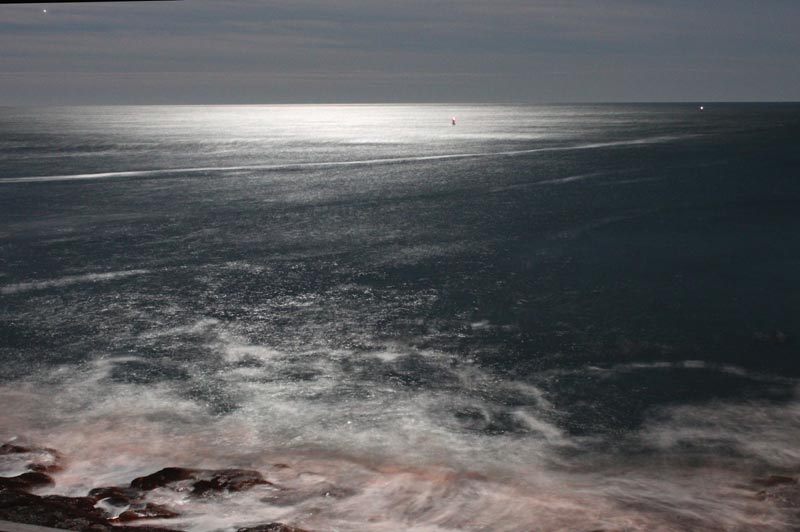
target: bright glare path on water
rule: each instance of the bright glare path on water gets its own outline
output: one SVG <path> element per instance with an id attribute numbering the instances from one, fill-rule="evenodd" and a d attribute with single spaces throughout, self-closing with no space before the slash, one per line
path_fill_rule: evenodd
<path id="1" fill-rule="evenodd" d="M 544 106 L 349 105 L 345 106 L 143 107 L 0 109 L 0 405 L 0 438 L 56 448 L 69 459 L 51 492 L 83 496 L 92 487 L 117 485 L 167 466 L 258 469 L 272 485 L 201 498 L 170 489 L 154 490 L 147 500 L 179 510 L 180 517 L 151 524 L 193 531 L 217 531 L 277 521 L 317 531 L 793 531 L 800 527 L 793 484 L 766 488 L 753 480 L 768 475 L 799 476 L 798 344 L 799 185 L 796 179 L 799 106 L 716 105 L 699 114 L 696 105 Z M 18 474 L 18 462 L 0 461 L 0 475 Z"/>

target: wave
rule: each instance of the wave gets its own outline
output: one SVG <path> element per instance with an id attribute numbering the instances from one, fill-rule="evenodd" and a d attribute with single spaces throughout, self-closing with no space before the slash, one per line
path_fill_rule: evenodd
<path id="1" fill-rule="evenodd" d="M 386 344 L 368 351 L 336 350 L 287 351 L 241 338 L 226 324 L 210 318 L 150 333 L 176 341 L 202 337 L 214 355 L 187 361 L 102 357 L 82 366 L 71 366 L 0 385 L 0 403 L 16 405 L 0 412 L 0 438 L 26 438 L 60 450 L 70 461 L 49 492 L 82 496 L 92 487 L 129 483 L 130 479 L 170 466 L 209 468 L 239 467 L 260 470 L 273 485 L 223 497 L 194 499 L 184 491 L 158 491 L 153 502 L 181 508 L 181 518 L 156 524 L 198 532 L 224 531 L 277 520 L 314 530 L 381 532 L 396 530 L 436 531 L 559 532 L 602 529 L 635 532 L 734 531 L 786 532 L 796 530 L 797 516 L 758 497 L 751 480 L 760 467 L 796 468 L 800 457 L 794 447 L 800 432 L 797 404 L 731 403 L 680 406 L 661 411 L 631 437 L 614 437 L 601 445 L 570 434 L 558 425 L 559 413 L 539 386 L 497 375 L 445 353 L 409 347 L 401 343 Z M 127 371 L 144 373 L 160 364 L 178 368 L 185 377 L 145 383 L 123 378 Z M 614 368 L 614 372 L 662 367 L 658 364 Z M 430 385 L 409 384 L 410 377 L 431 380 Z M 212 402 L 230 404 L 224 412 L 213 409 Z M 698 368 L 698 362 L 687 360 L 680 367 Z M 729 447 L 706 445 L 711 437 Z M 639 452 L 624 452 L 635 441 Z M 687 451 L 702 447 L 700 456 Z M 733 446 L 736 455 L 721 451 Z"/>
<path id="2" fill-rule="evenodd" d="M 587 368 L 593 372 L 603 373 L 643 371 L 652 370 L 672 370 L 677 369 L 700 370 L 705 370 L 732 375 L 739 377 L 746 377 L 751 380 L 756 380 L 768 382 L 792 382 L 791 379 L 777 376 L 759 373 L 733 364 L 726 364 L 714 363 L 701 360 L 678 360 L 674 361 L 663 361 L 635 362 L 620 364 L 616 364 L 607 368 L 595 366 Z"/>
<path id="3" fill-rule="evenodd" d="M 198 174 L 210 172 L 229 172 L 263 170 L 268 171 L 351 166 L 365 166 L 447 160 L 501 157 L 507 157 L 548 152 L 583 150 L 662 143 L 676 140 L 683 137 L 669 136 L 659 136 L 631 140 L 591 143 L 568 146 L 558 146 L 484 153 L 463 153 L 417 156 L 339 161 L 309 162 L 300 162 L 280 164 L 193 167 L 76 174 L 64 175 L 20 177 L 0 179 L 0 184 L 5 184 L 89 180 L 113 178 L 166 176 L 175 175 Z"/>
<path id="4" fill-rule="evenodd" d="M 783 471 L 796 471 L 800 462 L 800 449 L 796 444 L 800 435 L 800 403 L 794 401 L 783 406 L 757 402 L 734 404 L 719 402 L 703 405 L 686 405 L 667 409 L 649 421 L 640 434 L 643 441 L 662 451 L 675 451 L 691 446 L 711 452 L 724 449 L 739 456 L 756 456 L 766 464 Z"/>
<path id="5" fill-rule="evenodd" d="M 557 185 L 583 181 L 601 176 L 608 175 L 606 172 L 592 172 L 590 173 L 578 174 L 564 177 L 532 182 L 512 184 L 507 186 L 499 187 L 492 189 L 493 193 L 503 192 L 520 189 L 549 185 Z"/>
<path id="6" fill-rule="evenodd" d="M 63 277 L 56 279 L 44 280 L 13 284 L 0 287 L 0 294 L 8 295 L 23 292 L 66 286 L 83 283 L 110 281 L 134 276 L 150 274 L 150 270 L 124 270 L 115 272 L 97 273 Z"/>

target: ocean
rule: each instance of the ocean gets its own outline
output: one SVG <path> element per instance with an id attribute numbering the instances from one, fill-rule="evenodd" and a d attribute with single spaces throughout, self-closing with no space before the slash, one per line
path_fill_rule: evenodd
<path id="1" fill-rule="evenodd" d="M 179 518 L 142 522 L 197 532 L 225 531 L 275 521 L 320 531 L 655 532 L 800 531 L 800 494 L 773 496 L 758 478 L 800 475 L 800 104 L 634 104 L 559 106 L 473 105 L 337 105 L 0 108 L 0 441 L 57 448 L 67 465 L 43 492 L 78 496 L 97 486 L 121 485 L 166 466 L 260 470 L 271 485 L 205 497 L 164 488 L 148 496 L 179 511 Z M 5 459 L 0 474 L 18 466 Z"/>

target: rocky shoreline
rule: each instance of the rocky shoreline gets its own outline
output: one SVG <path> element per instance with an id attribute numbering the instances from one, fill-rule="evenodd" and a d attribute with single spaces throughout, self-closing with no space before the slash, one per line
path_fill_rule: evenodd
<path id="1" fill-rule="evenodd" d="M 22 446 L 7 443 L 0 446 L 0 456 L 9 457 L 28 470 L 15 476 L 0 477 L 0 520 L 84 532 L 184 532 L 178 529 L 148 526 L 131 526 L 127 524 L 146 519 L 172 519 L 180 516 L 179 512 L 167 506 L 146 501 L 146 495 L 154 489 L 163 488 L 186 492 L 195 497 L 211 496 L 216 493 L 246 491 L 257 485 L 275 485 L 262 477 L 258 471 L 238 469 L 211 470 L 170 467 L 146 476 L 133 479 L 128 486 L 101 487 L 93 489 L 84 497 L 69 497 L 53 495 L 36 495 L 33 491 L 53 485 L 54 481 L 51 475 L 62 470 L 64 461 L 60 452 L 50 448 Z M 252 527 L 240 528 L 237 532 L 312 532 L 280 523 L 267 523 Z"/>
<path id="2" fill-rule="evenodd" d="M 167 490 L 193 498 L 202 498 L 247 491 L 259 486 L 267 486 L 279 492 L 283 490 L 281 486 L 266 479 L 259 471 L 243 469 L 198 469 L 169 467 L 132 480 L 128 485 L 99 487 L 90 490 L 85 497 L 72 497 L 53 495 L 37 495 L 36 491 L 55 484 L 52 475 L 64 470 L 64 457 L 56 450 L 44 447 L 24 446 L 7 443 L 0 446 L 0 459 L 13 470 L 22 472 L 12 476 L 0 477 L 0 520 L 84 532 L 185 532 L 179 529 L 141 524 L 136 526 L 137 521 L 156 519 L 167 520 L 181 517 L 180 510 L 167 504 L 159 504 L 148 500 L 148 495 L 155 490 Z M 795 522 L 800 522 L 800 479 L 794 476 L 771 475 L 752 479 L 748 485 L 741 487 L 751 493 L 752 499 L 765 505 L 779 508 Z M 240 528 L 236 532 L 313 532 L 282 523 L 271 522 L 259 525 Z M 616 529 L 598 528 L 574 532 L 624 532 Z M 291 467 L 283 464 L 273 464 L 278 469 Z"/>

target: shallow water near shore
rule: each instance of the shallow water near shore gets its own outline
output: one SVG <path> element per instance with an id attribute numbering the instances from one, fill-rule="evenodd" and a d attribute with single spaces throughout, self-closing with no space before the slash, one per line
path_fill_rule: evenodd
<path id="1" fill-rule="evenodd" d="M 0 440 L 54 447 L 65 455 L 66 467 L 45 492 L 84 496 L 93 487 L 119 485 L 167 466 L 257 469 L 273 484 L 201 498 L 168 488 L 147 495 L 178 510 L 182 516 L 152 524 L 208 532 L 277 521 L 316 530 L 669 531 L 792 531 L 800 526 L 797 507 L 759 494 L 756 477 L 800 474 L 799 344 L 800 184 L 797 179 L 800 106 L 796 105 L 673 105 L 598 106 L 259 106 L 0 109 Z M 0 475 L 16 474 L 20 464 L 5 460 Z"/>

